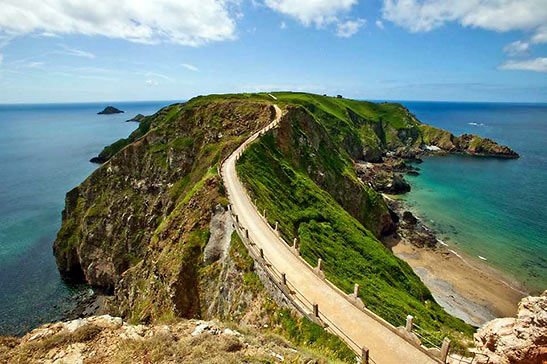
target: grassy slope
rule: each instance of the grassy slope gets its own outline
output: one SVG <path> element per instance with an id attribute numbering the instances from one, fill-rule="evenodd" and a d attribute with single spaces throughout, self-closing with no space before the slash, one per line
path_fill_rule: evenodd
<path id="1" fill-rule="evenodd" d="M 260 208 L 266 208 L 271 220 L 279 220 L 284 234 L 290 238 L 297 235 L 300 240 L 301 254 L 312 265 L 316 265 L 317 259 L 322 257 L 326 276 L 345 292 L 351 292 L 355 282 L 361 285 L 361 297 L 368 307 L 396 326 L 403 325 L 406 314 L 412 314 L 416 319 L 417 324 L 427 330 L 450 335 L 457 342 L 463 337 L 469 338 L 475 329 L 446 313 L 434 300 L 429 291 L 406 263 L 392 255 L 365 227 L 347 213 L 329 194 L 322 190 L 309 178 L 302 164 L 299 169 L 277 149 L 273 134 L 268 133 L 245 152 L 237 165 L 239 175 L 258 199 Z M 381 117 L 385 120 L 398 119 L 400 109 L 390 104 L 379 105 L 381 112 L 389 111 L 381 115 L 373 104 L 299 94 L 276 94 L 280 102 L 303 104 L 317 116 L 318 122 L 323 122 L 324 113 L 345 117 L 337 121 L 353 132 L 351 122 L 342 112 L 343 105 L 351 104 L 353 109 L 364 115 L 369 112 L 368 117 Z M 397 120 L 395 127 L 405 124 L 409 120 Z M 309 105 L 310 100 L 320 108 L 320 112 Z M 333 122 L 329 116 L 327 122 Z"/>

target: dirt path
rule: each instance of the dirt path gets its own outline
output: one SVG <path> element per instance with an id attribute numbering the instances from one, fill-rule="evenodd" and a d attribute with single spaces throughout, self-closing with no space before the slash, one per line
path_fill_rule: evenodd
<path id="1" fill-rule="evenodd" d="M 290 249 L 270 228 L 254 207 L 245 189 L 237 175 L 235 165 L 238 156 L 247 146 L 258 137 L 259 133 L 256 133 L 240 146 L 225 162 L 222 167 L 222 174 L 225 186 L 233 211 L 237 214 L 242 225 L 248 229 L 250 238 L 263 250 L 264 254 L 277 270 L 286 274 L 287 280 L 311 302 L 318 304 L 320 312 L 339 328 L 354 342 L 360 346 L 369 348 L 371 358 L 375 364 L 416 364 L 439 363 L 384 326 L 367 314 L 357 308 L 308 268 L 303 261 L 292 253 Z M 268 126 L 264 130 L 274 127 L 280 120 L 282 113 L 280 108 L 276 106 L 277 118 Z"/>

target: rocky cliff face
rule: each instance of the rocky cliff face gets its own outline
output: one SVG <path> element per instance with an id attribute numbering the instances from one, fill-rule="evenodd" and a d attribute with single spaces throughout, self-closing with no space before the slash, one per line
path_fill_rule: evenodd
<path id="1" fill-rule="evenodd" d="M 526 297 L 520 302 L 516 318 L 504 318 L 496 319 L 485 324 L 475 335 L 475 343 L 479 352 L 487 355 L 490 359 L 490 363 L 503 364 L 542 364 L 547 362 L 547 290 L 540 297 Z"/>
<path id="2" fill-rule="evenodd" d="M 136 290 L 139 285 L 151 283 L 144 278 L 159 275 L 172 290 L 159 297 L 176 302 L 177 312 L 186 317 L 197 313 L 184 307 L 192 305 L 183 297 L 193 297 L 188 290 L 196 279 L 194 272 L 193 251 L 206 241 L 210 212 L 219 199 L 220 182 L 212 167 L 222 158 L 230 153 L 245 137 L 271 120 L 272 111 L 269 105 L 246 102 L 229 101 L 201 104 L 197 98 L 193 103 L 172 106 L 161 111 L 161 117 L 146 134 L 118 152 L 79 186 L 67 194 L 62 226 L 53 246 L 60 272 L 67 278 L 83 281 L 111 292 L 131 281 L 131 290 Z M 165 265 L 158 264 L 158 260 L 164 261 Z"/>

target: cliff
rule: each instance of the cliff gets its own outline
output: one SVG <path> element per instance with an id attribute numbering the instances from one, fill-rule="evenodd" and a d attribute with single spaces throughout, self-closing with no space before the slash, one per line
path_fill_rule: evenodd
<path id="1" fill-rule="evenodd" d="M 153 115 L 140 118 L 139 127 L 128 137 L 105 147 L 96 160 L 103 164 L 79 186 L 67 193 L 62 225 L 53 247 L 59 269 L 65 279 L 86 283 L 109 295 L 106 311 L 134 322 L 161 322 L 175 318 L 221 318 L 254 325 L 271 324 L 275 316 L 279 326 L 295 325 L 292 321 L 280 324 L 279 310 L 273 310 L 267 295 L 258 288 L 261 284 L 244 265 L 239 264 L 242 252 L 232 252 L 230 221 L 225 219 L 227 200 L 217 169 L 220 162 L 253 132 L 268 124 L 274 116 L 273 99 L 265 93 L 203 96 L 164 108 Z M 240 160 L 238 172 L 262 208 L 267 208 L 280 223 L 281 231 L 291 242 L 293 237 L 301 241 L 303 257 L 311 262 L 322 257 L 328 277 L 345 291 L 351 290 L 353 283 L 360 282 L 367 306 L 398 326 L 410 311 L 428 329 L 450 333 L 455 340 L 469 338 L 474 329 L 444 312 L 409 266 L 383 247 L 378 238 L 393 231 L 397 218 L 371 184 L 362 182 L 354 169 L 354 163 L 360 160 L 381 161 L 390 158 L 416 158 L 427 151 L 426 146 L 436 145 L 445 151 L 506 156 L 511 152 L 490 141 L 478 143 L 476 137 L 458 139 L 443 131 L 438 132 L 421 123 L 400 104 L 378 104 L 299 93 L 275 93 L 276 102 L 285 112 L 279 128 L 270 131 L 248 149 Z M 344 351 L 335 342 L 336 352 Z M 299 321 L 299 331 L 307 326 Z"/>

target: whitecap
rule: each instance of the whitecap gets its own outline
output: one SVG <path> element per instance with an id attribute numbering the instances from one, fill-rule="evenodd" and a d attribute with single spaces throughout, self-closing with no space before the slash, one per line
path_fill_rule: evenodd
<path id="1" fill-rule="evenodd" d="M 463 259 L 462 256 L 455 251 L 454 250 L 450 250 L 450 252 L 451 252 L 458 257 Z"/>
<path id="2" fill-rule="evenodd" d="M 477 126 L 481 126 L 485 125 L 483 123 L 469 122 L 468 125 Z"/>
<path id="3" fill-rule="evenodd" d="M 487 261 L 487 258 L 483 257 L 479 255 L 478 254 L 479 259 L 486 261 Z"/>
<path id="4" fill-rule="evenodd" d="M 426 145 L 425 148 L 426 149 L 430 151 L 438 151 L 442 149 L 438 147 L 433 145 Z"/>
<path id="5" fill-rule="evenodd" d="M 436 240 L 440 243 L 440 244 L 444 246 L 448 246 L 448 244 L 446 244 L 443 240 L 439 239 Z"/>

